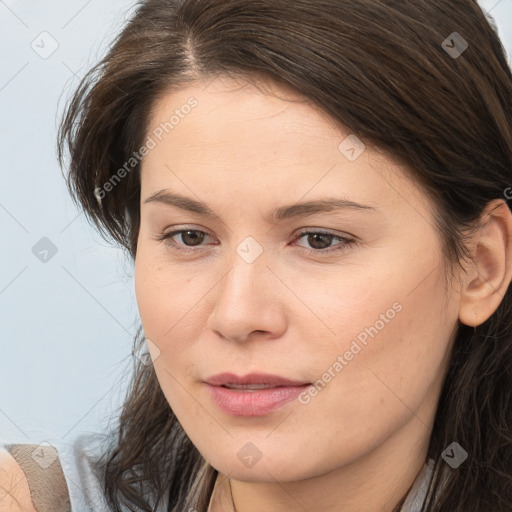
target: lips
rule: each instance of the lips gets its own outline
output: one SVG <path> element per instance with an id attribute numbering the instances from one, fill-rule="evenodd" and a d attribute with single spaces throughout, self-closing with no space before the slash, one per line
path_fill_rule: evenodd
<path id="1" fill-rule="evenodd" d="M 252 373 L 241 377 L 231 373 L 223 373 L 221 374 L 215 375 L 205 380 L 206 383 L 215 386 L 220 386 L 235 389 L 260 389 L 282 387 L 293 387 L 306 385 L 311 383 L 304 381 L 292 380 L 279 376 L 261 373 Z"/>
<path id="2" fill-rule="evenodd" d="M 293 380 L 274 375 L 258 373 L 252 373 L 241 377 L 231 373 L 223 373 L 210 377 L 204 381 L 206 387 L 213 402 L 225 413 L 232 416 L 245 417 L 263 416 L 278 410 L 286 404 L 295 400 L 310 384 L 309 382 Z"/>

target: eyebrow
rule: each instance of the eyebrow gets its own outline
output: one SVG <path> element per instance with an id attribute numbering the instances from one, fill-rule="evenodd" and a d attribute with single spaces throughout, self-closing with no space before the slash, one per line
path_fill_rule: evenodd
<path id="1" fill-rule="evenodd" d="M 329 212 L 342 209 L 365 211 L 376 213 L 380 210 L 375 207 L 358 203 L 345 198 L 329 197 L 322 199 L 299 203 L 291 205 L 279 207 L 271 211 L 266 217 L 270 222 L 275 222 L 297 217 L 304 217 L 318 213 Z M 176 207 L 204 216 L 214 218 L 220 220 L 220 217 L 206 204 L 167 190 L 160 190 L 149 197 L 143 202 L 145 204 L 154 202 Z"/>

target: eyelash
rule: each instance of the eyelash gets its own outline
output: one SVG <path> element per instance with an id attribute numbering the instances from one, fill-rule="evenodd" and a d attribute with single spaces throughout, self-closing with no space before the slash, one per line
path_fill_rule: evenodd
<path id="1" fill-rule="evenodd" d="M 327 232 L 319 231 L 303 231 L 297 235 L 294 242 L 307 235 L 318 234 L 330 237 L 334 240 L 338 240 L 343 243 L 341 246 L 333 249 L 309 249 L 302 247 L 307 253 L 318 256 L 318 255 L 329 254 L 343 251 L 356 244 L 356 240 Z M 197 249 L 191 248 L 186 246 L 184 247 L 171 240 L 172 237 L 188 232 L 204 233 L 205 235 L 210 236 L 209 234 L 203 231 L 194 229 L 182 229 L 180 230 L 176 230 L 169 233 L 165 233 L 156 237 L 156 240 L 160 242 L 165 241 L 166 245 L 176 250 L 184 253 L 197 252 Z"/>

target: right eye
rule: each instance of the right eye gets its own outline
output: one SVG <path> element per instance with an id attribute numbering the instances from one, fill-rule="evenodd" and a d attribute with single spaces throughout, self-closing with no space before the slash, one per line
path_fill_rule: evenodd
<path id="1" fill-rule="evenodd" d="M 210 236 L 205 232 L 200 230 L 190 229 L 182 229 L 180 230 L 176 230 L 160 235 L 155 239 L 158 241 L 163 241 L 170 247 L 179 251 L 186 252 L 195 252 L 195 249 L 190 248 L 200 246 L 201 242 L 205 239 L 205 236 Z M 177 243 L 173 238 L 180 236 L 183 243 Z"/>

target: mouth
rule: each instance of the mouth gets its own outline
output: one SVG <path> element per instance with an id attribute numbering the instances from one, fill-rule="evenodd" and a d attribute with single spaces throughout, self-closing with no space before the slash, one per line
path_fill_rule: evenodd
<path id="1" fill-rule="evenodd" d="M 260 373 L 252 373 L 245 376 L 239 376 L 232 373 L 221 373 L 213 376 L 205 380 L 206 383 L 215 386 L 220 386 L 232 389 L 262 389 L 280 387 L 284 387 L 310 385 L 310 382 L 294 380 L 275 375 Z"/>
<path id="2" fill-rule="evenodd" d="M 297 398 L 311 383 L 303 381 L 299 381 L 268 374 L 251 374 L 241 377 L 232 374 L 224 373 L 212 377 L 203 382 L 207 385 L 212 400 L 224 413 L 235 416 L 260 416 L 268 414 L 278 409 Z"/>
<path id="3" fill-rule="evenodd" d="M 220 387 L 231 389 L 250 391 L 254 391 L 262 389 L 266 389 L 280 387 L 285 387 L 283 386 L 277 386 L 261 384 L 262 385 L 252 384 L 228 384 L 226 385 L 221 385 Z"/>

